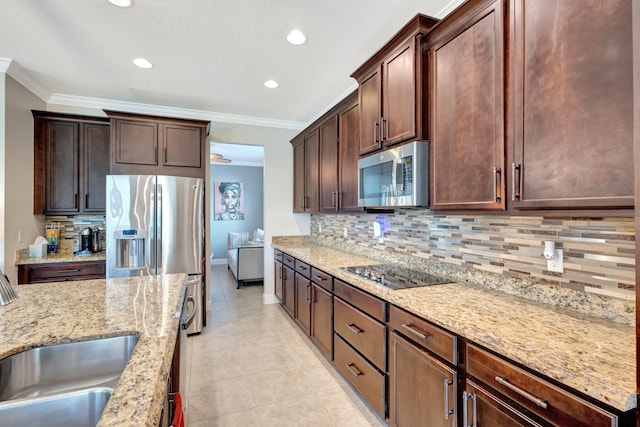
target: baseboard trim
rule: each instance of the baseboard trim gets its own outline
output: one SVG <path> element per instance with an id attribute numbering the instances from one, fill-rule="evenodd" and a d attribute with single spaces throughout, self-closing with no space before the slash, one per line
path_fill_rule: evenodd
<path id="1" fill-rule="evenodd" d="M 218 259 L 211 259 L 210 261 L 210 265 L 226 265 L 227 263 L 227 259 L 225 258 L 222 258 Z"/>

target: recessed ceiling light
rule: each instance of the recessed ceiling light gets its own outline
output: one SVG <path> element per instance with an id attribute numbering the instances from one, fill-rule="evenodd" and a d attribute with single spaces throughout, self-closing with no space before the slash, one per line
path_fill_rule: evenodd
<path id="1" fill-rule="evenodd" d="M 271 89 L 276 88 L 279 86 L 279 83 L 274 80 L 268 80 L 264 82 L 264 86 Z"/>
<path id="2" fill-rule="evenodd" d="M 137 67 L 148 69 L 153 67 L 153 66 L 147 59 L 143 58 L 137 58 L 133 60 L 133 62 Z"/>
<path id="3" fill-rule="evenodd" d="M 132 6 L 132 0 L 108 0 L 108 2 L 116 6 L 121 7 L 128 7 Z"/>
<path id="4" fill-rule="evenodd" d="M 301 45 L 305 43 L 306 41 L 306 37 L 301 31 L 297 30 L 293 30 L 287 35 L 286 39 L 287 37 L 288 42 L 294 45 Z"/>

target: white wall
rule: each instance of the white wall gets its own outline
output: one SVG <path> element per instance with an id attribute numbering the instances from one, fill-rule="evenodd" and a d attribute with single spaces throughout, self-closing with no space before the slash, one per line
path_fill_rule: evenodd
<path id="1" fill-rule="evenodd" d="M 298 134 L 298 130 L 264 127 L 212 121 L 210 135 L 208 140 L 233 143 L 264 146 L 264 195 L 265 267 L 264 292 L 263 299 L 266 304 L 276 302 L 275 296 L 273 251 L 271 249 L 272 236 L 287 235 L 305 235 L 310 233 L 310 214 L 293 214 L 293 151 L 289 141 Z M 106 116 L 102 110 L 82 108 L 61 105 L 49 104 L 46 110 L 51 111 L 98 116 Z M 210 204 L 206 202 L 206 223 L 211 224 Z M 206 242 L 206 254 L 210 253 L 210 235 L 207 229 Z M 211 195 L 209 186 L 206 188 L 206 199 L 210 200 Z M 208 279 L 207 288 L 207 301 L 210 302 L 209 283 Z M 206 182 L 211 182 L 210 171 L 208 167 Z"/>
<path id="2" fill-rule="evenodd" d="M 35 240 L 36 236 L 44 233 L 44 215 L 33 215 L 34 162 L 32 109 L 43 110 L 47 108 L 45 102 L 7 75 L 0 73 L 4 78 L 4 97 L 0 96 L 5 112 L 0 111 L 0 121 L 5 120 L 3 132 L 0 128 L 0 143 L 3 147 L 0 162 L 3 167 L 0 173 L 2 183 L 3 195 L 0 199 L 0 211 L 2 234 L 0 249 L 3 253 L 0 257 L 1 267 L 12 283 L 17 284 L 17 267 L 15 267 L 15 250 L 26 248 Z"/>

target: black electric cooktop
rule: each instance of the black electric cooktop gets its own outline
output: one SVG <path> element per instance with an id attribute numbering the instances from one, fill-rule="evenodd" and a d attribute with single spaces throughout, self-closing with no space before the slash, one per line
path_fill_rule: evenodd
<path id="1" fill-rule="evenodd" d="M 452 280 L 442 277 L 400 266 L 396 264 L 380 264 L 378 265 L 371 265 L 344 267 L 345 271 L 380 284 L 381 285 L 394 290 L 418 287 L 435 285 L 439 284 L 452 283 Z"/>

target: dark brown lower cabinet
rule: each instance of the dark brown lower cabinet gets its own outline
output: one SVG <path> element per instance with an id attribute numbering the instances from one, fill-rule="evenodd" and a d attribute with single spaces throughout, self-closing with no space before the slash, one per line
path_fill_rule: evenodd
<path id="1" fill-rule="evenodd" d="M 281 303 L 283 302 L 283 271 L 284 267 L 282 261 L 276 260 L 274 265 L 275 267 L 275 295 L 279 298 Z"/>
<path id="2" fill-rule="evenodd" d="M 40 264 L 27 264 L 18 266 L 18 284 L 28 284 L 50 282 L 72 281 L 96 279 L 105 279 L 105 260 L 98 261 L 74 262 Z"/>
<path id="3" fill-rule="evenodd" d="M 458 387 L 458 374 L 456 370 L 439 361 L 424 350 L 400 336 L 395 332 L 390 332 L 389 337 L 389 372 L 390 426 L 408 427 L 421 425 L 433 427 L 454 427 L 458 425 L 457 391 Z"/>
<path id="4" fill-rule="evenodd" d="M 463 426 L 488 427 L 540 427 L 541 424 L 534 421 L 507 403 L 495 394 L 471 381 L 467 380 L 466 389 L 463 393 Z"/>
<path id="5" fill-rule="evenodd" d="M 337 334 L 334 334 L 334 365 L 369 404 L 374 411 L 381 417 L 385 418 L 386 384 L 386 378 L 384 374 L 378 371 L 375 367 L 359 354 Z"/>
<path id="6" fill-rule="evenodd" d="M 296 294 L 295 299 L 296 302 L 295 307 L 295 319 L 300 326 L 308 336 L 310 334 L 311 314 L 311 281 L 305 277 L 298 273 L 295 273 L 295 290 Z"/>
<path id="7" fill-rule="evenodd" d="M 283 264 L 282 274 L 283 272 L 283 293 L 282 304 L 284 308 L 291 317 L 294 317 L 295 313 L 295 274 L 292 268 L 291 268 Z"/>
<path id="8" fill-rule="evenodd" d="M 331 293 L 323 289 L 316 284 L 312 284 L 311 291 L 311 328 L 310 332 L 311 338 L 325 355 L 331 360 L 333 347 L 332 343 L 333 329 L 333 297 Z"/>

